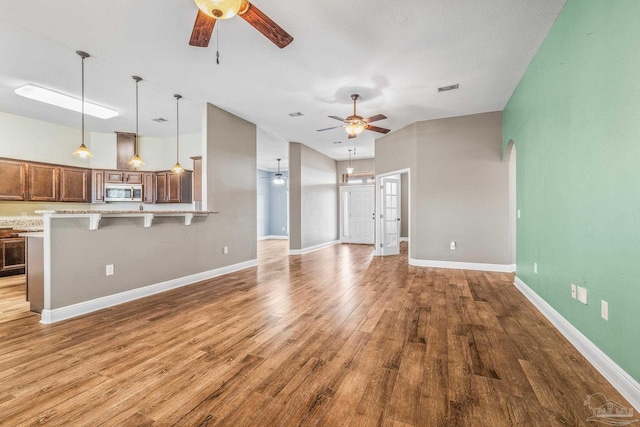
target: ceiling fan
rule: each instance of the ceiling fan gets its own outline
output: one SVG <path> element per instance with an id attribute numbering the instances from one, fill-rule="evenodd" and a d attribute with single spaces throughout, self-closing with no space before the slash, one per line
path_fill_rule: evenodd
<path id="1" fill-rule="evenodd" d="M 247 0 L 194 0 L 199 9 L 191 36 L 189 44 L 193 46 L 202 47 L 207 47 L 209 42 L 217 19 L 229 19 L 237 14 L 280 48 L 284 48 L 293 41 L 293 37 L 261 11 Z"/>
<path id="2" fill-rule="evenodd" d="M 367 118 L 357 115 L 356 110 L 356 103 L 359 98 L 359 94 L 352 94 L 351 97 L 353 101 L 353 114 L 345 119 L 335 116 L 328 116 L 331 118 L 344 122 L 343 126 L 338 126 L 317 130 L 320 131 L 324 131 L 339 128 L 344 128 L 348 134 L 350 139 L 354 138 L 365 130 L 375 131 L 380 133 L 387 134 L 391 130 L 371 125 L 370 123 L 376 121 L 388 118 L 382 114 L 378 114 Z"/>

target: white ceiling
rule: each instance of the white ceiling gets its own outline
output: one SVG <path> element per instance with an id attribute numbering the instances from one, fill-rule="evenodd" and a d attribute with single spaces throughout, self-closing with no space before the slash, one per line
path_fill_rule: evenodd
<path id="1" fill-rule="evenodd" d="M 32 0 L 26 1 L 0 0 L 0 111 L 79 128 L 80 115 L 16 96 L 13 90 L 28 82 L 77 96 L 80 92 L 80 59 L 74 52 L 83 49 L 93 56 L 85 61 L 87 100 L 115 108 L 122 114 L 111 120 L 87 118 L 87 130 L 99 132 L 128 131 L 135 130 L 135 87 L 131 74 L 143 77 L 140 87 L 140 135 L 163 137 L 175 134 L 175 93 L 181 93 L 181 133 L 200 132 L 202 103 L 209 102 L 259 125 L 258 166 L 275 170 L 277 157 L 287 158 L 287 141 L 301 142 L 333 158 L 343 161 L 352 145 L 342 128 L 319 133 L 315 130 L 341 124 L 327 115 L 347 116 L 351 113 L 350 93 L 360 93 L 359 115 L 385 114 L 388 119 L 374 124 L 395 131 L 415 121 L 502 110 L 566 0 L 410 0 L 396 3 L 378 0 L 269 1 L 255 0 L 255 4 L 294 37 L 293 43 L 281 50 L 239 17 L 217 22 L 221 65 L 215 63 L 216 34 L 207 49 L 187 45 L 198 8 L 192 0 L 163 1 L 141 0 Z M 373 157 L 376 133 L 368 131 L 356 139 L 358 158 Z M 437 87 L 459 83 L 460 90 L 437 94 Z M 170 120 L 165 123 L 152 122 L 157 116 Z M 291 112 L 303 112 L 303 117 L 289 117 Z"/>

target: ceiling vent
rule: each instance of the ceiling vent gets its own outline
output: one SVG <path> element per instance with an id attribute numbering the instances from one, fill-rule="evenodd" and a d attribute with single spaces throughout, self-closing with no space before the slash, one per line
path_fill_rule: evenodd
<path id="1" fill-rule="evenodd" d="M 333 144 L 340 144 L 343 142 L 341 141 L 334 141 Z"/>
<path id="2" fill-rule="evenodd" d="M 295 112 L 293 113 L 289 113 L 289 116 L 294 117 L 298 117 L 303 116 L 303 113 L 299 112 Z"/>
<path id="3" fill-rule="evenodd" d="M 456 84 L 447 86 L 441 87 L 440 86 L 437 90 L 438 93 L 452 90 L 455 90 L 459 88 L 459 84 Z"/>
<path id="4" fill-rule="evenodd" d="M 161 118 L 158 118 L 152 119 L 152 121 L 160 123 L 165 122 L 169 121 L 168 120 L 160 117 Z"/>

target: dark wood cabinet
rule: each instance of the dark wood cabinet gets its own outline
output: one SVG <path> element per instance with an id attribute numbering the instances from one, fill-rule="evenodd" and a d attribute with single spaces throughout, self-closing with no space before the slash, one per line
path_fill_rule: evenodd
<path id="1" fill-rule="evenodd" d="M 81 202 L 88 203 L 92 200 L 89 193 L 91 178 L 89 169 L 85 169 L 61 167 L 59 171 L 60 197 L 60 202 Z"/>
<path id="2" fill-rule="evenodd" d="M 105 203 L 104 195 L 105 197 L 104 188 L 104 180 L 105 172 L 101 170 L 93 170 L 92 173 L 91 187 L 92 189 L 92 203 Z"/>
<path id="3" fill-rule="evenodd" d="M 132 170 L 133 166 L 128 163 L 133 157 L 135 153 L 136 134 L 134 133 L 116 132 L 117 138 L 117 169 L 122 170 Z"/>
<path id="4" fill-rule="evenodd" d="M 33 201 L 58 201 L 58 167 L 47 165 L 30 163 L 28 166 L 28 200 Z"/>
<path id="5" fill-rule="evenodd" d="M 130 172 L 118 170 L 109 170 L 104 172 L 105 176 L 105 182 L 110 183 L 136 184 L 142 184 L 143 178 L 143 172 Z"/>
<path id="6" fill-rule="evenodd" d="M 143 172 L 126 172 L 124 178 L 124 183 L 129 184 L 143 184 Z"/>
<path id="7" fill-rule="evenodd" d="M 24 237 L 18 237 L 18 234 L 22 232 L 17 230 L 0 230 L 0 276 L 24 273 L 25 263 L 25 241 Z"/>
<path id="8" fill-rule="evenodd" d="M 192 186 L 193 172 L 189 171 L 185 171 L 179 174 L 167 171 L 157 172 L 155 181 L 156 187 L 156 203 L 192 203 Z"/>
<path id="9" fill-rule="evenodd" d="M 155 185 L 156 174 L 151 172 L 145 172 L 143 175 L 143 203 L 151 204 L 156 202 L 156 183 Z"/>
<path id="10" fill-rule="evenodd" d="M 22 201 L 26 200 L 27 195 L 26 176 L 26 163 L 18 161 L 4 160 L 0 160 L 0 200 L 5 200 Z"/>

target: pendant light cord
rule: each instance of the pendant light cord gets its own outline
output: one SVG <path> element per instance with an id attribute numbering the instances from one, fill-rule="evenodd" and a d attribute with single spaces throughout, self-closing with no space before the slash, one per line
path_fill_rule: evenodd
<path id="1" fill-rule="evenodd" d="M 216 28 L 216 64 L 219 65 L 219 23 L 218 26 Z"/>
<path id="2" fill-rule="evenodd" d="M 180 95 L 174 95 L 176 98 L 176 164 L 180 163 L 179 162 L 179 101 L 181 97 Z"/>
<path id="3" fill-rule="evenodd" d="M 81 91 L 82 103 L 82 108 L 81 106 L 82 114 L 81 126 L 82 130 L 82 144 L 84 147 L 85 139 L 85 103 L 84 98 L 85 88 L 84 65 L 85 56 L 82 56 L 82 73 L 81 71 L 82 79 L 82 87 Z"/>
<path id="4" fill-rule="evenodd" d="M 138 86 L 139 80 L 136 79 L 136 127 L 135 146 L 135 150 L 134 155 L 138 155 L 138 136 L 139 132 L 138 119 L 139 121 L 138 114 L 139 109 L 138 104 Z"/>

